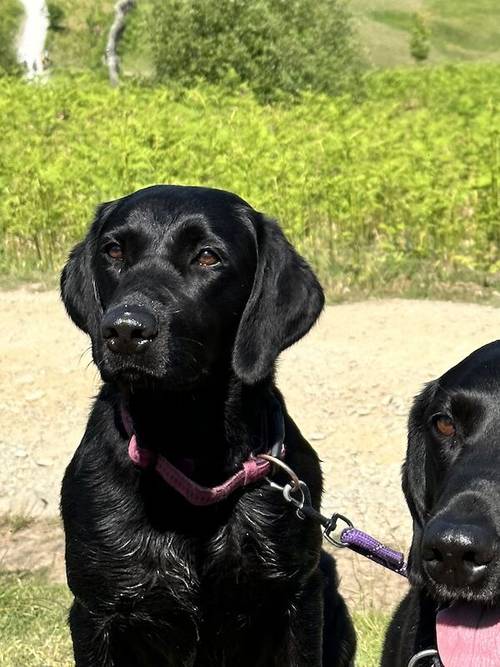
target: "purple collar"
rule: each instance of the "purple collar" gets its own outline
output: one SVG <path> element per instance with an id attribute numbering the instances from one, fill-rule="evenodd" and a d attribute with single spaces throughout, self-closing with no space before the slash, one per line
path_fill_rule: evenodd
<path id="1" fill-rule="evenodd" d="M 195 506 L 206 506 L 214 504 L 228 498 L 234 491 L 261 480 L 270 474 L 272 469 L 272 464 L 258 455 L 251 455 L 237 472 L 220 485 L 213 487 L 204 487 L 195 482 L 163 456 L 149 449 L 139 446 L 131 418 L 126 409 L 122 405 L 121 414 L 124 427 L 130 438 L 128 448 L 128 453 L 131 460 L 138 468 L 155 470 L 167 484 L 173 488 L 191 504 Z M 283 460 L 285 454 L 284 439 L 284 420 L 280 403 L 273 397 L 271 420 L 275 432 L 273 436 L 273 445 L 267 453 Z"/>

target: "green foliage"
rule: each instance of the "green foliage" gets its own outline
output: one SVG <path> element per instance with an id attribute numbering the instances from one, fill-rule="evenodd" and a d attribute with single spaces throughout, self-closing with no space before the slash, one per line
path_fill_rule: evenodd
<path id="1" fill-rule="evenodd" d="M 0 76 L 10 73 L 17 73 L 20 69 L 16 59 L 15 46 L 16 36 L 19 30 L 22 21 L 23 13 L 22 7 L 17 0 L 2 0 L 0 20 Z"/>
<path id="2" fill-rule="evenodd" d="M 64 30 L 64 24 L 66 17 L 64 9 L 58 4 L 54 2 L 48 2 L 47 6 L 49 22 L 49 30 L 56 31 L 60 31 Z"/>
<path id="3" fill-rule="evenodd" d="M 122 75 L 125 77 L 130 76 L 139 77 L 143 80 L 152 80 L 154 75 L 153 52 L 151 30 L 152 13 L 153 9 L 151 0 L 139 0 L 127 16 L 125 29 L 118 46 L 121 63 Z"/>
<path id="4" fill-rule="evenodd" d="M 166 83 L 177 82 L 191 86 L 199 79 L 214 84 L 247 84 L 260 98 L 271 99 L 280 93 L 295 94 L 304 90 L 313 90 L 333 94 L 352 89 L 359 72 L 359 62 L 354 45 L 349 15 L 340 0 L 233 0 L 154 0 L 151 24 L 157 78 Z"/>
<path id="5" fill-rule="evenodd" d="M 430 32 L 424 17 L 420 14 L 415 14 L 413 18 L 413 22 L 410 41 L 410 52 L 415 61 L 419 63 L 428 59 L 430 50 Z"/>
<path id="6" fill-rule="evenodd" d="M 371 75 L 366 82 L 366 96 L 360 104 L 348 96 L 336 98 L 306 93 L 293 107 L 259 104 L 251 93 L 201 86 L 185 92 L 173 87 L 147 88 L 131 84 L 114 91 L 92 77 L 56 77 L 41 87 L 13 79 L 0 79 L 0 116 L 3 120 L 0 153 L 0 268 L 6 275 L 59 268 L 71 245 L 83 235 L 96 204 L 148 185 L 163 182 L 202 184 L 234 190 L 257 208 L 277 217 L 291 238 L 313 262 L 332 297 L 341 297 L 350 291 L 388 291 L 393 285 L 399 291 L 425 294 L 434 285 L 454 279 L 493 281 L 500 269 L 500 95 L 498 66 L 464 66 L 388 71 Z"/>
<path id="7" fill-rule="evenodd" d="M 80 0 L 76 2 L 72 0 L 57 0 L 53 5 L 57 6 L 58 15 L 57 20 L 62 29 L 50 30 L 48 35 L 47 46 L 51 67 L 55 70 L 81 70 L 99 72 L 104 78 L 106 74 L 104 62 L 104 54 L 107 34 L 113 18 L 113 0 Z"/>

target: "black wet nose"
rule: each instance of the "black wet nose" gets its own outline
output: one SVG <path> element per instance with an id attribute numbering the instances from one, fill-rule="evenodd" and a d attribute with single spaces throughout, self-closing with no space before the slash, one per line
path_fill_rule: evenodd
<path id="1" fill-rule="evenodd" d="M 427 527 L 424 535 L 423 546 L 423 562 L 428 574 L 439 584 L 456 587 L 466 586 L 479 583 L 484 579 L 494 558 L 496 538 L 495 534 L 483 526 L 447 522 L 443 520 L 433 520 Z"/>
<path id="2" fill-rule="evenodd" d="M 131 354 L 145 350 L 158 333 L 157 323 L 154 314 L 145 308 L 137 306 L 131 307 L 122 306 L 109 310 L 103 317 L 101 328 L 103 337 L 108 347 L 114 353 Z"/>

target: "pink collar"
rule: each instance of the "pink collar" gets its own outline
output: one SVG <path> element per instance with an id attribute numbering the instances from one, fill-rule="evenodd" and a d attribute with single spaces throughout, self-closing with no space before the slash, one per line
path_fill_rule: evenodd
<path id="1" fill-rule="evenodd" d="M 122 408 L 122 420 L 125 428 L 130 436 L 128 451 L 129 456 L 133 463 L 143 469 L 154 469 L 162 478 L 165 482 L 180 494 L 191 504 L 197 506 L 207 506 L 221 501 L 227 498 L 236 490 L 258 481 L 270 474 L 272 466 L 270 462 L 256 455 L 250 455 L 249 459 L 245 461 L 239 471 L 233 475 L 220 485 L 213 487 L 200 486 L 171 463 L 162 455 L 145 448 L 139 446 L 134 432 L 130 416 L 126 410 Z M 284 458 L 284 422 L 281 407 L 277 400 L 273 398 L 274 408 L 272 418 L 275 428 L 278 427 L 273 446 L 268 453 L 280 458 Z"/>

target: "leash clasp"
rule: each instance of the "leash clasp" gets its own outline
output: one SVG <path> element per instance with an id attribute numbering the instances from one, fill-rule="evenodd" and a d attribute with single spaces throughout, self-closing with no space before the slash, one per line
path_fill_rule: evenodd
<path id="1" fill-rule="evenodd" d="M 309 518 L 319 523 L 323 528 L 323 537 L 331 544 L 337 548 L 348 548 L 402 576 L 407 576 L 404 555 L 386 546 L 368 534 L 354 527 L 353 523 L 343 514 L 335 513 L 329 518 L 313 507 L 309 488 L 285 462 L 268 454 L 261 454 L 256 458 L 261 458 L 286 472 L 291 480 L 283 486 L 275 482 L 269 477 L 265 478 L 270 487 L 278 491 L 282 494 L 285 501 L 295 507 L 297 517 L 302 520 Z M 338 528 L 339 521 L 346 525 L 342 528 Z M 427 657 L 418 655 L 417 661 L 422 657 Z"/>
<path id="2" fill-rule="evenodd" d="M 325 539 L 333 545 L 338 548 L 344 548 L 348 547 L 348 544 L 342 541 L 341 536 L 343 532 L 344 528 L 340 531 L 340 537 L 338 538 L 332 535 L 333 532 L 337 530 L 337 525 L 339 521 L 345 523 L 347 528 L 354 528 L 353 524 L 346 516 L 339 513 L 334 513 L 331 517 L 328 524 L 324 528 L 323 535 Z"/>

